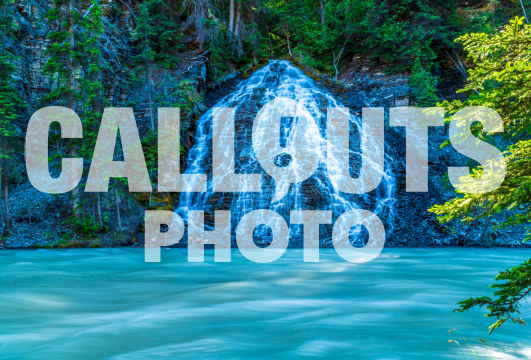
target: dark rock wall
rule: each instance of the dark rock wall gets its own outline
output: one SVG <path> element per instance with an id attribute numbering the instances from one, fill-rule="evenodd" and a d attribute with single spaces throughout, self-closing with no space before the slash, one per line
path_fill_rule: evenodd
<path id="1" fill-rule="evenodd" d="M 397 168 L 398 202 L 395 230 L 387 242 L 394 246 L 421 246 L 478 244 L 477 238 L 484 225 L 480 223 L 468 228 L 458 226 L 457 230 L 439 224 L 433 215 L 426 212 L 427 208 L 436 203 L 442 203 L 453 195 L 451 186 L 443 180 L 449 165 L 463 165 L 464 159 L 449 146 L 443 149 L 438 148 L 447 137 L 446 129 L 432 129 L 430 133 L 430 193 L 405 193 L 405 167 L 403 163 Z M 43 73 L 43 67 L 47 60 L 46 51 L 49 45 L 46 36 L 51 30 L 42 19 L 52 1 L 42 0 L 18 0 L 13 3 L 16 9 L 17 40 L 7 45 L 18 57 L 16 80 L 18 89 L 29 106 L 17 124 L 17 131 L 23 136 L 29 118 L 34 111 L 45 105 L 40 99 L 52 90 L 54 85 L 50 78 Z M 18 159 L 23 175 L 12 187 L 9 203 L 14 224 L 9 236 L 0 241 L 0 247 L 56 246 L 60 240 L 59 234 L 65 231 L 61 219 L 69 215 L 64 212 L 70 207 L 68 195 L 54 196 L 40 193 L 29 184 L 25 175 L 23 156 Z M 215 84 L 207 84 L 206 64 L 209 55 L 199 50 L 189 49 L 182 52 L 182 59 L 175 70 L 154 68 L 151 85 L 158 100 L 154 103 L 155 112 L 158 106 L 170 106 L 178 100 L 172 97 L 174 89 L 186 81 L 199 96 L 191 110 L 183 118 L 183 147 L 190 148 L 193 144 L 195 125 L 194 120 L 226 94 L 230 93 L 243 77 L 239 72 L 230 73 Z M 347 106 L 360 115 L 362 106 L 407 106 L 409 102 L 408 74 L 386 75 L 384 69 L 372 67 L 360 58 L 354 58 L 343 67 L 338 83 L 326 77 L 317 79 L 318 83 L 328 89 Z M 142 132 L 149 127 L 151 116 L 147 101 L 145 83 L 131 84 L 127 82 L 129 73 L 135 70 L 125 65 L 132 52 L 131 33 L 132 21 L 129 9 L 124 7 L 118 13 L 111 1 L 104 4 L 106 25 L 116 30 L 110 32 L 107 57 L 124 59 L 124 62 L 110 60 L 114 65 L 113 71 L 121 75 L 116 77 L 113 83 L 106 84 L 107 97 L 111 106 L 133 106 L 138 126 Z M 99 236 L 98 244 L 105 245 L 130 244 L 142 238 L 143 207 L 139 206 L 133 199 L 122 199 L 121 212 L 123 225 L 121 237 L 117 237 L 115 230 Z M 386 129 L 386 140 L 396 152 L 394 156 L 405 159 L 405 136 L 403 129 Z M 512 229 L 504 233 L 491 233 L 492 244 L 517 246 L 521 237 L 521 229 Z M 117 216 L 109 205 L 107 210 L 111 218 Z M 448 88 L 455 86 L 455 81 L 447 84 Z"/>

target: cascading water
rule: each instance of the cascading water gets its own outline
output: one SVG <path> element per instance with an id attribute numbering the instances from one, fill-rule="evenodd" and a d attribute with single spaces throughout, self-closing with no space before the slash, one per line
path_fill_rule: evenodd
<path id="1" fill-rule="evenodd" d="M 326 112 L 328 107 L 342 107 L 330 93 L 316 85 L 314 81 L 288 61 L 271 60 L 267 65 L 239 84 L 236 90 L 222 99 L 198 120 L 194 146 L 189 151 L 185 173 L 198 173 L 209 174 L 208 189 L 206 193 L 182 193 L 177 211 L 184 219 L 188 210 L 202 210 L 209 214 L 217 210 L 231 210 L 233 234 L 235 226 L 244 214 L 256 209 L 271 209 L 283 216 L 289 224 L 289 211 L 294 210 L 332 210 L 334 220 L 344 212 L 354 209 L 365 209 L 377 214 L 385 225 L 387 234 L 391 232 L 393 223 L 395 182 L 391 172 L 390 159 L 387 155 L 382 181 L 375 190 L 367 194 L 356 195 L 343 193 L 336 190 L 328 175 L 331 170 L 326 168 L 334 165 L 326 162 L 326 146 L 319 146 L 326 144 Z M 278 201 L 273 201 L 275 193 L 275 180 L 263 170 L 253 150 L 252 139 L 253 123 L 258 112 L 264 105 L 275 99 L 292 99 L 309 115 L 313 122 L 312 126 L 304 126 L 302 130 L 312 146 L 311 150 L 319 160 L 319 165 L 311 177 L 301 182 L 292 184 L 287 194 Z M 245 174 L 262 174 L 262 192 L 217 193 L 212 191 L 212 121 L 214 108 L 235 108 L 235 172 Z M 350 172 L 355 178 L 361 157 L 359 146 L 359 136 L 362 123 L 361 118 L 351 113 L 349 117 L 350 127 Z M 283 138 L 278 141 L 289 144 L 293 138 L 298 121 L 291 119 L 278 130 Z M 290 225 L 290 246 L 299 246 L 302 240 L 300 225 Z M 255 232 L 255 243 L 265 245 L 269 238 L 267 228 Z M 350 237 L 355 246 L 362 246 L 361 228 L 353 228 Z M 320 243 L 325 246 L 330 244 L 330 227 L 325 225 Z"/>

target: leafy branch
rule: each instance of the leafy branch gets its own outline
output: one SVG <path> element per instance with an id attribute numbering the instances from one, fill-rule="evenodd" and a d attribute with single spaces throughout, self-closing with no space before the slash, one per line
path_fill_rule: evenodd
<path id="1" fill-rule="evenodd" d="M 475 307 L 485 307 L 489 310 L 485 317 L 494 317 L 498 320 L 489 326 L 489 334 L 502 325 L 509 319 L 515 323 L 526 325 L 525 321 L 520 317 L 520 306 L 522 301 L 531 294 L 531 258 L 521 265 L 499 273 L 495 278 L 496 283 L 489 287 L 497 289 L 494 293 L 494 299 L 487 296 L 471 298 L 458 302 L 459 307 L 453 311 L 462 312 L 467 311 Z"/>

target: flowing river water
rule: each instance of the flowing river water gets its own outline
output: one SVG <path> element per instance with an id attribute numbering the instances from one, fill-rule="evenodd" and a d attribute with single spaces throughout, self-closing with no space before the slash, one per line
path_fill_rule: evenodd
<path id="1" fill-rule="evenodd" d="M 185 249 L 162 250 L 162 263 L 144 263 L 143 250 L 134 248 L 37 250 L 32 251 L 6 250 L 0 252 L 0 359 L 299 359 L 488 359 L 531 359 L 531 328 L 508 323 L 489 337 L 486 330 L 491 320 L 484 318 L 481 312 L 453 313 L 456 302 L 466 297 L 488 294 L 488 286 L 499 270 L 514 266 L 531 257 L 529 249 L 424 248 L 398 249 L 386 248 L 376 260 L 362 264 L 351 264 L 339 258 L 332 249 L 321 249 L 321 263 L 302 263 L 302 250 L 290 248 L 279 261 L 269 264 L 252 263 L 244 258 L 233 248 L 232 263 L 214 263 L 212 251 L 207 251 L 204 263 L 188 263 Z M 523 304 L 523 319 L 531 321 L 531 305 Z"/>

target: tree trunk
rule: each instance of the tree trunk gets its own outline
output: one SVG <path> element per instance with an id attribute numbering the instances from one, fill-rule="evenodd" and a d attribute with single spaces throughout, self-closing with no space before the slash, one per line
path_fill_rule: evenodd
<path id="1" fill-rule="evenodd" d="M 115 203 L 117 215 L 117 226 L 120 233 L 121 235 L 122 231 L 122 227 L 120 210 L 119 203 L 119 197 L 117 188 L 118 186 L 118 182 L 115 178 L 115 184 L 114 188 L 115 196 Z"/>
<path id="2" fill-rule="evenodd" d="M 267 27 L 268 41 L 270 57 L 271 60 L 273 57 L 273 51 L 271 38 L 271 34 L 269 28 L 270 27 Z"/>
<path id="3" fill-rule="evenodd" d="M 1 50 L 2 54 L 4 53 L 5 49 L 5 45 L 7 42 L 7 26 L 4 26 L 2 27 L 3 31 L 3 41 L 1 45 Z M 2 10 L 3 10 L 3 14 L 4 18 L 7 18 L 6 10 L 6 6 L 4 6 Z"/>
<path id="4" fill-rule="evenodd" d="M 289 26 L 287 29 L 287 36 L 286 34 L 287 41 L 287 45 L 289 54 L 291 58 L 293 58 L 292 51 L 291 53 L 290 39 Z"/>
<path id="5" fill-rule="evenodd" d="M 9 206 L 8 199 L 9 201 L 8 186 L 9 188 L 8 179 L 8 173 L 5 159 L 4 161 L 4 165 L 2 170 L 3 174 L 2 184 L 4 201 L 4 208 L 5 212 L 4 217 L 4 225 L 5 223 L 4 231 L 4 235 L 8 235 L 9 234 L 9 230 L 11 227 L 10 217 L 9 210 Z"/>
<path id="6" fill-rule="evenodd" d="M 241 13 L 241 3 L 239 2 L 237 3 L 236 12 L 236 17 L 234 27 L 234 34 L 237 38 L 238 35 L 240 23 Z"/>
<path id="7" fill-rule="evenodd" d="M 177 17 L 176 19 L 177 13 L 177 0 L 170 0 L 166 3 L 168 3 L 168 8 L 170 13 L 170 17 L 173 21 L 177 21 Z"/>
<path id="8" fill-rule="evenodd" d="M 74 6 L 74 0 L 70 0 L 68 7 L 68 30 L 70 34 L 69 41 L 70 49 L 70 53 L 68 57 L 68 86 L 71 91 L 73 91 L 75 87 L 74 70 L 73 55 L 72 53 L 75 45 L 74 32 L 73 16 Z M 80 194 L 77 185 L 72 191 L 72 208 L 73 216 L 75 217 L 79 216 L 80 202 Z M 74 101 L 73 94 L 70 93 L 68 97 L 68 106 L 70 109 L 74 109 Z M 70 151 L 69 151 L 72 158 L 77 158 L 77 152 L 74 145 L 70 145 Z M 72 179 L 73 183 L 75 181 Z"/>
<path id="9" fill-rule="evenodd" d="M 4 235 L 8 235 L 8 230 L 10 226 L 9 216 L 9 212 L 7 196 L 7 189 L 5 195 L 6 199 L 4 205 L 5 203 L 5 207 L 4 230 Z M 4 53 L 7 35 L 6 31 L 7 27 L 5 25 L 3 28 L 3 41 L 1 45 L 2 54 Z M 1 172 L 5 175 L 0 177 L 0 187 L 7 183 L 7 174 L 6 170 Z M 3 136 L 1 143 L 4 150 L 6 149 L 6 141 Z M 6 7 L 2 7 L 4 18 L 6 17 Z M 6 167 L 7 159 L 4 159 L 3 163 L 3 171 Z"/>
<path id="10" fill-rule="evenodd" d="M 206 33 L 205 29 L 204 22 L 207 18 L 207 5 L 205 4 L 205 0 L 194 0 L 194 15 L 195 19 L 196 37 L 196 41 L 198 42 L 200 50 L 203 50 L 203 45 L 205 41 Z"/>
<path id="11" fill-rule="evenodd" d="M 98 224 L 101 226 L 103 226 L 102 212 L 101 207 L 101 197 L 99 191 L 97 194 L 97 214 Z"/>
<path id="12" fill-rule="evenodd" d="M 478 238 L 478 242 L 488 247 L 491 247 L 493 242 L 492 240 L 488 238 L 488 232 L 492 220 L 492 216 L 489 216 L 485 224 L 482 231 Z"/>
<path id="13" fill-rule="evenodd" d="M 0 171 L 0 188 L 0 189 L 2 188 L 3 180 L 3 176 L 1 176 L 2 175 Z M 5 230 L 4 221 L 5 219 L 0 220 L 2 221 L 2 227 L 3 225 Z M 1 195 L 0 197 L 1 199 Z"/>
<path id="14" fill-rule="evenodd" d="M 233 32 L 234 22 L 234 0 L 230 0 L 229 18 L 228 27 L 228 32 L 231 33 Z"/>
<path id="15" fill-rule="evenodd" d="M 324 26 L 325 24 L 325 4 L 324 0 L 319 0 L 320 11 L 320 15 L 321 25 Z"/>
<path id="16" fill-rule="evenodd" d="M 334 80 L 337 81 L 338 73 L 338 63 L 339 59 L 336 59 L 335 54 L 332 56 L 334 57 L 333 64 L 335 71 L 335 75 Z"/>
<path id="17" fill-rule="evenodd" d="M 523 0 L 520 0 L 520 6 L 521 4 L 523 14 L 525 19 L 527 23 L 528 25 L 529 23 L 529 22 L 525 8 L 523 2 Z"/>
<path id="18" fill-rule="evenodd" d="M 149 37 L 147 31 L 147 27 L 146 25 L 145 40 L 145 81 L 147 90 L 149 110 L 150 114 L 150 120 L 151 130 L 153 131 L 155 130 L 152 99 L 151 79 L 151 75 L 150 52 L 150 48 Z"/>

